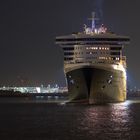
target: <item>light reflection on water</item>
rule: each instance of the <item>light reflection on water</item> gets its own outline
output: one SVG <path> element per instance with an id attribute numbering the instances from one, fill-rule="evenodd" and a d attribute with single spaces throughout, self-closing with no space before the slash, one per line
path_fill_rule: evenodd
<path id="1" fill-rule="evenodd" d="M 133 121 L 132 111 L 130 107 L 132 103 L 140 103 L 139 101 L 135 102 L 131 101 L 127 101 L 123 103 L 110 104 L 103 106 L 92 106 L 88 108 L 86 108 L 82 114 L 83 114 L 83 118 L 79 118 L 80 124 L 79 128 L 78 126 L 79 131 L 86 131 L 90 134 L 92 138 L 105 139 L 129 139 L 133 138 L 136 133 L 133 129 L 134 122 Z"/>
<path id="2" fill-rule="evenodd" d="M 56 104 L 52 104 L 42 101 L 37 102 L 32 100 L 16 101 L 18 100 L 6 101 L 0 99 L 0 138 L 6 140 L 12 139 L 16 140 L 28 140 L 26 139 L 33 140 L 68 140 L 107 140 L 134 140 L 140 139 L 140 100 L 129 100 L 123 103 L 110 104 L 102 105 L 87 105 L 73 104 L 67 105 L 59 104 L 61 105 Z"/>

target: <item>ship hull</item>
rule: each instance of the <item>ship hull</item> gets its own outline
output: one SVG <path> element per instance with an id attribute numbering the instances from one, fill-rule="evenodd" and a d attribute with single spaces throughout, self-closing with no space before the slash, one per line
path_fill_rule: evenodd
<path id="1" fill-rule="evenodd" d="M 115 70 L 111 68 L 106 68 L 90 66 L 82 66 L 69 71 L 65 73 L 67 78 L 68 89 L 69 95 L 69 101 L 72 102 L 85 102 L 91 104 L 109 103 L 122 102 L 126 100 L 126 78 L 124 72 L 120 70 Z"/>

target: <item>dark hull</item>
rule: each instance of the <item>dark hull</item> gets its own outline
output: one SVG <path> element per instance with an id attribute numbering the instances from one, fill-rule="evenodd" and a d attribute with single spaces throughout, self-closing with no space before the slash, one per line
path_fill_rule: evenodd
<path id="1" fill-rule="evenodd" d="M 69 101 L 72 102 L 87 102 L 91 104 L 102 103 L 121 102 L 126 100 L 126 79 L 124 75 L 123 71 L 110 69 L 105 69 L 97 68 L 89 66 L 85 66 L 80 68 L 74 69 L 66 73 L 68 87 L 69 95 Z"/>

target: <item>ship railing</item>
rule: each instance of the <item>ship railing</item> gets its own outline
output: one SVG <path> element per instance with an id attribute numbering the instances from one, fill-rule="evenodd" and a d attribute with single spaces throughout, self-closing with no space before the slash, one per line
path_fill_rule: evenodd
<path id="1" fill-rule="evenodd" d="M 73 61 L 65 62 L 64 65 L 72 65 L 75 64 L 73 65 L 78 64 L 114 64 L 119 65 L 120 63 L 120 61 L 108 60 L 93 60 L 91 61 Z"/>

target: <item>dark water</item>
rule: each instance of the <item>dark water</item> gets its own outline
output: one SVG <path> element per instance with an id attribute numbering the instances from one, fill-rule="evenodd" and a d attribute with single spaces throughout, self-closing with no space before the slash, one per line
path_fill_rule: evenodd
<path id="1" fill-rule="evenodd" d="M 111 104 L 105 105 L 71 105 L 49 104 L 44 101 L 25 101 L 27 100 L 21 101 L 8 101 L 15 99 L 11 99 L 3 101 L 3 99 L 0 99 L 0 140 L 99 140 L 131 140 L 140 140 L 140 100 L 128 100 L 124 103 Z"/>

